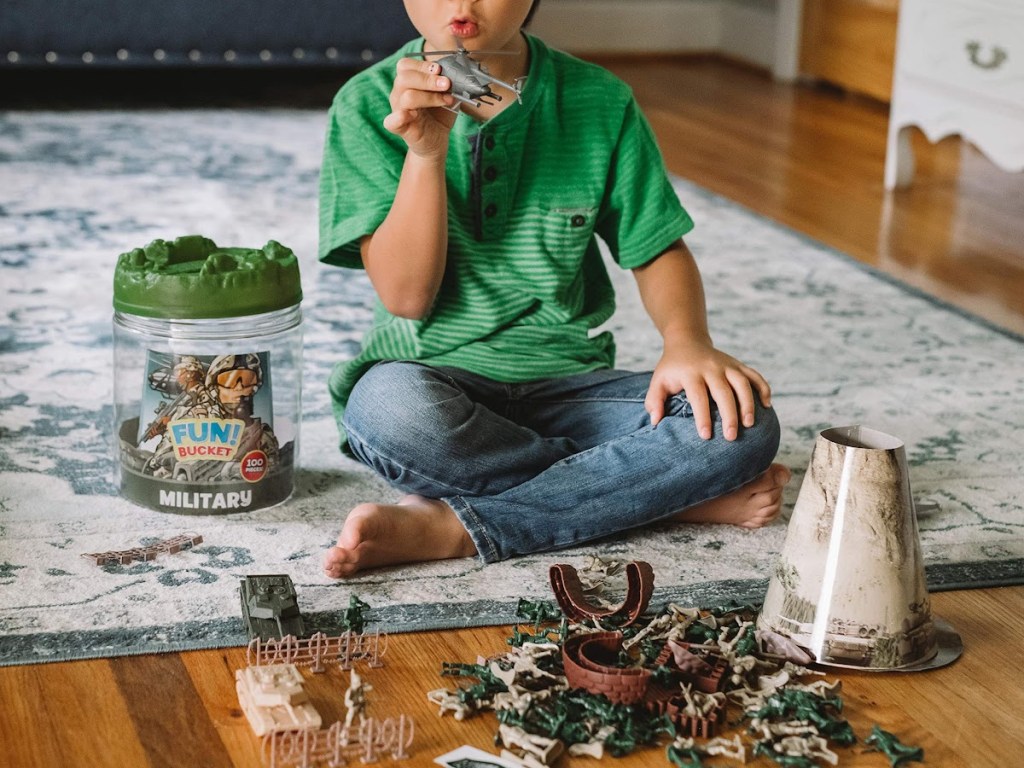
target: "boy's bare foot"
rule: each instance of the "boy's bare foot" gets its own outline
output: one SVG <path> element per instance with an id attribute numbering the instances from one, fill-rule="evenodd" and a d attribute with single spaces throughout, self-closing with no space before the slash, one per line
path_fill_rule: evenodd
<path id="1" fill-rule="evenodd" d="M 345 578 L 365 569 L 400 563 L 473 556 L 477 551 L 472 540 L 450 507 L 442 501 L 409 494 L 394 505 L 368 503 L 356 506 L 347 517 L 335 546 L 328 550 L 324 564 L 325 574 L 333 578 Z"/>
<path id="2" fill-rule="evenodd" d="M 783 465 L 774 462 L 765 472 L 737 490 L 688 508 L 674 515 L 672 519 L 683 522 L 730 524 L 749 529 L 759 528 L 773 521 L 780 515 L 783 489 L 791 477 L 791 471 Z"/>

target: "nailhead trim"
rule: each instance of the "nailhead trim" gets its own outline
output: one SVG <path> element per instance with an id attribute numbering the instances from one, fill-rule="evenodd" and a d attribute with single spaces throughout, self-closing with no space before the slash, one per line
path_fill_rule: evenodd
<path id="1" fill-rule="evenodd" d="M 173 61 L 177 54 L 169 53 L 164 49 L 156 48 L 151 53 L 152 59 L 159 62 Z M 47 64 L 58 64 L 65 55 L 52 50 L 46 52 L 42 57 Z M 207 54 L 198 49 L 191 49 L 185 54 L 188 60 L 194 63 L 201 62 Z M 23 55 L 18 51 L 10 50 L 3 54 L 8 63 L 16 64 L 23 62 Z M 340 58 L 341 54 L 337 47 L 328 47 L 321 52 L 323 57 L 332 61 Z M 263 49 L 256 55 L 261 62 L 271 62 L 279 55 L 268 49 Z M 119 48 L 114 55 L 119 62 L 129 61 L 133 55 L 128 48 Z M 79 57 L 84 64 L 94 64 L 97 60 L 97 54 L 92 51 L 84 51 Z M 294 48 L 290 56 L 295 60 L 306 60 L 310 55 L 304 48 Z M 359 52 L 359 58 L 363 61 L 370 62 L 376 58 L 375 52 L 369 48 Z M 231 63 L 239 58 L 238 53 L 231 49 L 223 51 L 222 58 Z"/>

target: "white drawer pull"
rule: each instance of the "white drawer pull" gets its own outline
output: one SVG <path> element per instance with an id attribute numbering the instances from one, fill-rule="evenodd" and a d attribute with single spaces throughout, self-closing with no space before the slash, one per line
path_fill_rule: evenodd
<path id="1" fill-rule="evenodd" d="M 972 64 L 982 69 L 993 70 L 998 68 L 1005 62 L 1008 57 L 1007 51 L 1000 47 L 994 45 L 991 49 L 991 55 L 987 60 L 983 60 L 981 56 L 981 43 L 975 41 L 971 41 L 966 44 L 966 48 Z"/>

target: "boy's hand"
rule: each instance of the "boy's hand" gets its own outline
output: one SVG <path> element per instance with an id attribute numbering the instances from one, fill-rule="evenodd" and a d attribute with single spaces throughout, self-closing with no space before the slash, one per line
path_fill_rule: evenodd
<path id="1" fill-rule="evenodd" d="M 656 425 L 664 416 L 666 399 L 684 391 L 691 406 L 698 434 L 706 440 L 713 436 L 711 400 L 717 405 L 726 441 L 736 440 L 741 422 L 746 428 L 754 425 L 754 389 L 758 394 L 763 406 L 769 407 L 771 392 L 769 384 L 759 372 L 708 344 L 690 343 L 667 347 L 653 374 L 645 402 L 645 407 L 651 418 L 652 425 Z"/>
<path id="2" fill-rule="evenodd" d="M 398 61 L 396 78 L 390 96 L 391 112 L 384 120 L 384 128 L 404 139 L 413 153 L 426 158 L 437 158 L 446 156 L 449 132 L 455 121 L 457 115 L 443 107 L 452 107 L 457 101 L 447 92 L 451 85 L 450 79 L 441 74 L 441 66 L 436 62 L 407 58 Z"/>

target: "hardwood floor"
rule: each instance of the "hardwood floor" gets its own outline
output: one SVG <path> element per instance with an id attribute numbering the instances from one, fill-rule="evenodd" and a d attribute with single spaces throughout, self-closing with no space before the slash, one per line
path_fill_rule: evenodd
<path id="1" fill-rule="evenodd" d="M 919 142 L 917 181 L 910 189 L 887 195 L 881 187 L 887 111 L 880 105 L 831 92 L 777 84 L 759 73 L 714 60 L 620 59 L 603 62 L 632 84 L 652 123 L 672 171 L 1004 327 L 1024 333 L 1024 177 L 999 173 L 974 151 L 950 139 L 933 148 Z M 104 766 L 239 767 L 259 766 L 259 745 L 238 708 L 233 675 L 244 663 L 244 650 L 231 649 L 0 668 L 0 767 Z M 1024 748 L 1024 688 L 1018 666 L 1024 638 L 1024 586 L 933 594 L 933 611 L 953 624 L 966 645 L 962 659 L 945 669 L 915 674 L 829 673 L 843 681 L 847 716 L 862 738 L 875 722 L 925 750 L 926 765 L 1004 768 L 1019 764 Z M 365 671 L 372 688 L 369 714 L 383 717 L 404 711 L 417 722 L 412 758 L 401 765 L 429 765 L 436 756 L 465 742 L 489 749 L 497 725 L 491 715 L 460 722 L 438 717 L 424 693 L 451 683 L 438 675 L 442 661 L 468 661 L 503 650 L 507 627 L 392 636 L 385 669 Z M 327 723 L 342 715 L 347 676 L 334 669 L 309 679 L 312 698 Z M 841 751 L 841 766 L 884 766 L 888 760 L 859 746 Z M 614 761 L 615 766 L 668 765 L 661 748 Z M 588 758 L 564 760 L 566 766 L 597 765 Z"/>
<path id="2" fill-rule="evenodd" d="M 886 194 L 882 177 L 888 111 L 885 105 L 865 98 L 846 97 L 834 91 L 773 83 L 765 74 L 715 61 L 609 59 L 600 61 L 631 84 L 656 133 L 671 171 L 895 276 L 902 281 L 1018 333 L 1024 333 L 1024 176 L 1004 173 L 968 145 L 953 137 L 931 146 L 915 131 L 917 174 L 912 187 Z"/>
<path id="3" fill-rule="evenodd" d="M 114 768 L 248 768 L 260 765 L 259 744 L 238 707 L 233 671 L 245 665 L 245 649 L 231 649 L 117 658 L 0 669 L 0 766 L 13 768 L 99 766 Z M 843 682 L 844 714 L 862 739 L 877 722 L 907 743 L 925 748 L 926 766 L 1004 768 L 1017 765 L 1024 746 L 1024 734 L 1019 715 L 1024 709 L 1024 691 L 1017 666 L 1024 643 L 1024 586 L 933 594 L 933 612 L 951 622 L 963 639 L 966 651 L 959 661 L 944 669 L 912 674 L 848 672 L 827 675 Z M 477 655 L 501 654 L 508 628 L 485 628 L 391 636 L 383 670 L 359 670 L 371 686 L 368 714 L 381 718 L 404 713 L 415 720 L 415 735 L 410 759 L 394 765 L 427 766 L 438 756 L 464 743 L 491 750 L 497 721 L 489 714 L 459 722 L 439 715 L 425 697 L 426 691 L 453 685 L 438 674 L 443 661 L 475 662 Z M 348 685 L 348 674 L 334 667 L 321 675 L 305 674 L 311 698 L 327 724 L 344 716 L 342 697 Z M 860 746 L 839 750 L 842 766 L 873 768 L 886 765 L 885 758 Z M 610 762 L 618 767 L 668 766 L 663 748 L 650 748 Z M 598 765 L 591 758 L 564 758 L 559 764 L 571 768 Z M 749 765 L 773 765 L 762 757 Z M 710 765 L 734 764 L 709 760 Z"/>

